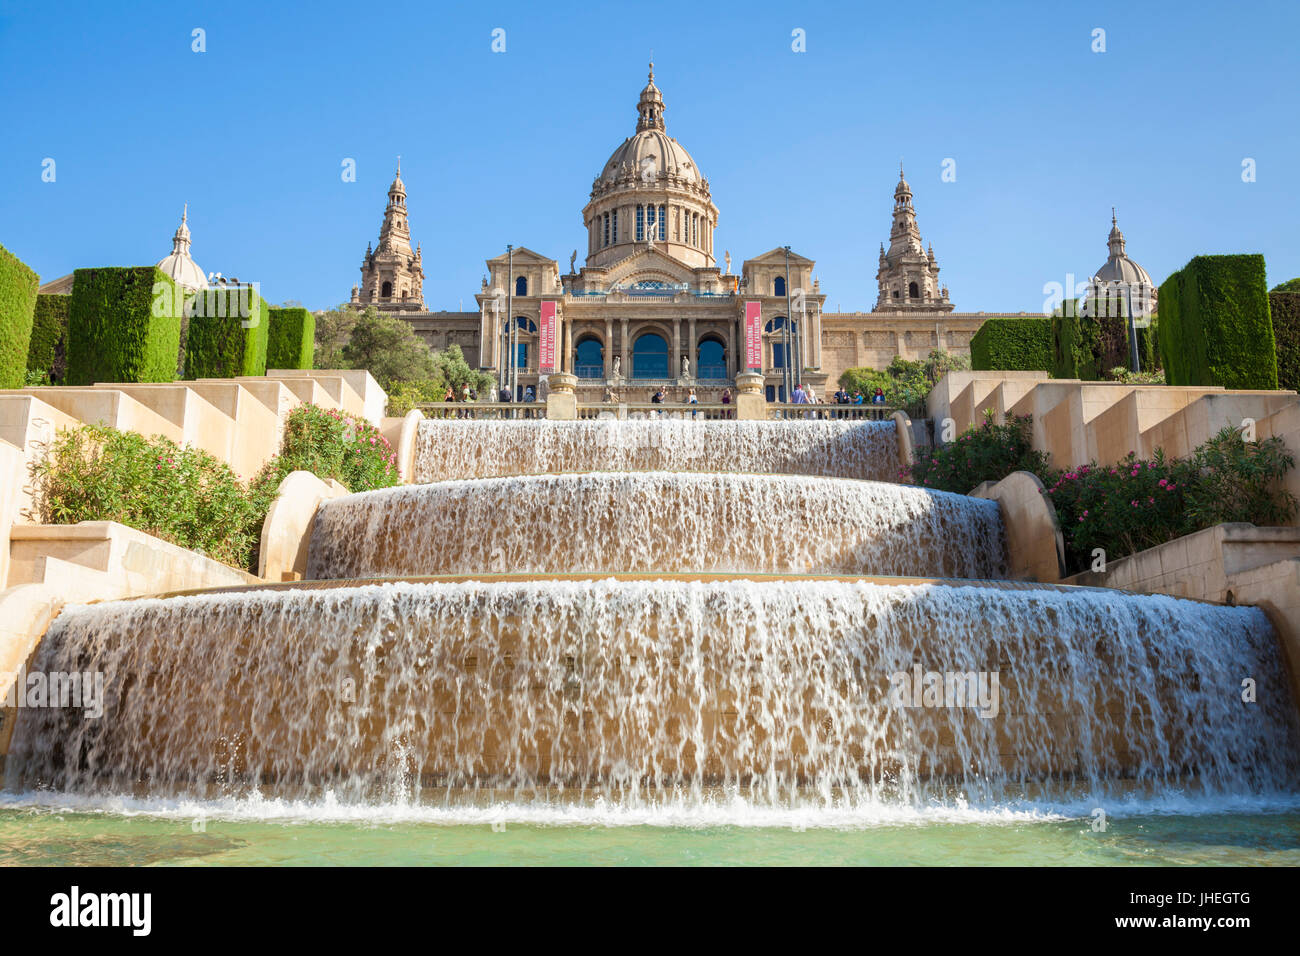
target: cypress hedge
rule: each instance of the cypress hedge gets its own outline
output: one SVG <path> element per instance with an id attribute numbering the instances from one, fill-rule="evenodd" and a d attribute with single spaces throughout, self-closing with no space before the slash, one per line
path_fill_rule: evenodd
<path id="1" fill-rule="evenodd" d="M 0 388 L 20 388 L 26 384 L 27 358 L 32 328 L 33 315 L 39 282 L 37 274 L 6 249 L 0 245 Z"/>
<path id="2" fill-rule="evenodd" d="M 1052 377 L 1090 381 L 1104 380 L 1112 369 L 1118 367 L 1129 368 L 1131 362 L 1126 304 L 1118 298 L 1089 303 L 1090 310 L 1099 314 L 1082 314 L 1078 300 L 1066 303 L 1051 317 L 1053 356 Z M 1155 351 L 1155 332 L 1153 327 L 1137 327 L 1139 365 L 1142 371 L 1151 371 L 1159 366 L 1158 355 Z"/>
<path id="3" fill-rule="evenodd" d="M 67 384 L 84 386 L 98 382 L 170 382 L 176 379 L 176 358 L 179 348 L 183 291 L 165 274 L 153 266 L 76 269 L 68 316 L 67 353 Z"/>
<path id="4" fill-rule="evenodd" d="M 1053 344 L 1051 318 L 1036 317 L 996 317 L 986 320 L 970 342 L 972 370 L 1038 370 L 1049 372 L 1053 367 Z"/>
<path id="5" fill-rule="evenodd" d="M 1169 385 L 1221 386 L 1231 389 L 1277 389 L 1278 372 L 1263 255 L 1196 256 L 1181 270 L 1173 274 L 1160 286 L 1160 349 Z"/>
<path id="6" fill-rule="evenodd" d="M 299 307 L 269 308 L 269 319 L 267 357 L 267 369 L 312 369 L 314 353 L 315 317 L 308 309 Z"/>
<path id="7" fill-rule="evenodd" d="M 67 336 L 71 296 L 60 294 L 37 294 L 27 361 L 28 372 L 43 372 L 52 384 L 60 384 L 65 381 L 67 369 Z"/>
<path id="8" fill-rule="evenodd" d="M 1275 339 L 1279 388 L 1300 391 L 1300 292 L 1284 292 L 1274 291 L 1269 294 L 1270 309 Z"/>
<path id="9" fill-rule="evenodd" d="M 186 314 L 188 320 L 185 344 L 184 378 L 190 380 L 201 378 L 227 378 L 264 375 L 267 367 L 268 321 L 269 306 L 253 286 L 200 289 L 187 304 Z"/>

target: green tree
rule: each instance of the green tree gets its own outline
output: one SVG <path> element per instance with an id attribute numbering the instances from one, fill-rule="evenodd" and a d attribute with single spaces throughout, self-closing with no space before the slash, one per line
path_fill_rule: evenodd
<path id="1" fill-rule="evenodd" d="M 341 356 L 347 367 L 368 370 L 386 391 L 396 382 L 429 380 L 434 377 L 434 366 L 429 347 L 416 336 L 410 324 L 398 317 L 378 312 L 373 306 L 367 308 L 356 318 L 346 344 L 341 350 Z"/>
<path id="2" fill-rule="evenodd" d="M 1274 287 L 1270 292 L 1300 292 L 1300 276 L 1283 282 Z"/>
<path id="3" fill-rule="evenodd" d="M 343 348 L 347 345 L 352 331 L 361 313 L 349 304 L 344 304 L 332 309 L 316 315 L 314 362 L 315 369 L 336 369 L 348 367 L 343 356 Z"/>
<path id="4" fill-rule="evenodd" d="M 436 375 L 444 388 L 449 385 L 459 394 L 463 386 L 467 384 L 484 398 L 493 386 L 493 379 L 491 375 L 469 366 L 459 345 L 453 344 L 433 356 L 433 363 Z"/>

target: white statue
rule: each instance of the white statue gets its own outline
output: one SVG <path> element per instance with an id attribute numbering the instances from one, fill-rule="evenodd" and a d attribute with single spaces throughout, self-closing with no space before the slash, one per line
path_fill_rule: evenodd
<path id="1" fill-rule="evenodd" d="M 621 376 L 621 358 L 617 355 L 613 358 L 612 367 L 612 377 L 618 380 Z"/>
<path id="2" fill-rule="evenodd" d="M 724 257 L 726 268 L 726 274 L 730 274 L 731 268 L 731 257 L 728 249 L 724 253 Z"/>
<path id="3" fill-rule="evenodd" d="M 681 358 L 681 378 L 685 379 L 689 379 L 689 359 L 685 354 Z"/>

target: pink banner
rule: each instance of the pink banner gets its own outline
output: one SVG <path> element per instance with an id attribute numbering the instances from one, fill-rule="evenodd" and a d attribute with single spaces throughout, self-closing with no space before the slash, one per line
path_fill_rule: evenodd
<path id="1" fill-rule="evenodd" d="M 541 304 L 539 336 L 539 370 L 541 374 L 548 374 L 555 371 L 556 346 L 557 342 L 556 302 L 544 300 Z"/>
<path id="2" fill-rule="evenodd" d="M 745 344 L 746 368 L 750 370 L 761 371 L 762 363 L 762 352 L 761 303 L 748 300 L 745 304 Z"/>

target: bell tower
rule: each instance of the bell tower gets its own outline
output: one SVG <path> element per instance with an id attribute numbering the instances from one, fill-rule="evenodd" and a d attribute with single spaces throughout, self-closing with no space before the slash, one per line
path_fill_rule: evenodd
<path id="1" fill-rule="evenodd" d="M 361 267 L 362 282 L 354 292 L 353 302 L 360 305 L 374 305 L 383 311 L 424 311 L 422 255 L 419 245 L 412 251 L 404 182 L 401 177 L 399 156 L 395 178 L 388 191 L 388 202 L 381 227 L 378 248 L 368 245 Z"/>
<path id="2" fill-rule="evenodd" d="M 928 250 L 923 246 L 912 202 L 912 193 L 900 165 L 900 178 L 894 194 L 893 218 L 888 252 L 881 244 L 878 268 L 878 301 L 873 311 L 899 311 L 952 312 L 954 307 L 948 300 L 947 289 L 939 286 L 937 278 L 939 271 L 932 246 Z"/>

